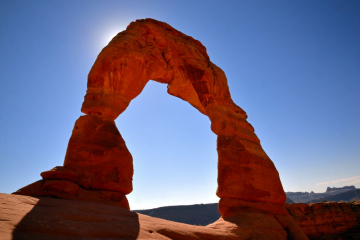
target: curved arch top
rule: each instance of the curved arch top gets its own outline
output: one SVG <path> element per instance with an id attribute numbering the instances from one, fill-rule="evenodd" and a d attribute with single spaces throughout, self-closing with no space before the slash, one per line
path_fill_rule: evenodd
<path id="1" fill-rule="evenodd" d="M 125 31 L 121 32 L 102 50 L 89 74 L 88 81 L 88 89 L 82 109 L 83 113 L 102 111 L 115 118 L 127 107 L 131 100 L 139 94 L 150 79 L 168 84 L 168 92 L 187 101 L 204 114 L 206 114 L 205 108 L 209 103 L 211 94 L 213 99 L 216 92 L 227 92 L 223 98 L 230 100 L 227 85 L 222 83 L 226 79 L 224 73 L 210 61 L 205 48 L 200 42 L 174 29 L 167 24 L 150 19 L 136 21 L 130 24 Z M 217 74 L 219 79 L 215 79 L 215 73 Z"/>

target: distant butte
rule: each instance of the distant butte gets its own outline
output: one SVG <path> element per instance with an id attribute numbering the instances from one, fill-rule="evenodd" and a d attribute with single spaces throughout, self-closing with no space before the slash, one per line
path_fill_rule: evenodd
<path id="1" fill-rule="evenodd" d="M 130 23 L 125 31 L 121 32 L 101 51 L 88 76 L 88 87 L 81 110 L 85 114 L 76 121 L 67 149 L 64 165 L 41 174 L 43 179 L 18 190 L 15 194 L 39 197 L 50 197 L 115 205 L 130 210 L 126 195 L 132 191 L 133 164 L 131 155 L 114 121 L 142 91 L 149 80 L 167 84 L 169 94 L 180 98 L 189 103 L 201 113 L 209 117 L 212 131 L 217 135 L 218 167 L 218 188 L 216 194 L 220 197 L 219 210 L 222 217 L 211 226 L 215 230 L 201 232 L 202 239 L 213 239 L 217 232 L 228 230 L 238 239 L 308 239 L 303 232 L 286 210 L 284 206 L 286 198 L 278 173 L 273 163 L 262 148 L 253 128 L 247 121 L 247 114 L 232 101 L 225 74 L 221 69 L 211 62 L 204 46 L 198 41 L 178 31 L 165 23 L 150 19 L 145 19 Z M 173 239 L 196 239 L 188 235 L 165 235 Z M 244 231 L 245 224 L 252 231 Z M 188 228 L 182 225 L 184 232 Z M 126 212 L 130 217 L 132 212 Z"/>

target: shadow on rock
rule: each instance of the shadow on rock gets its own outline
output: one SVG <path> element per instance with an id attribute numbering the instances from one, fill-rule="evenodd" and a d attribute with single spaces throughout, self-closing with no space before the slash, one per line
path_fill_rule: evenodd
<path id="1" fill-rule="evenodd" d="M 12 237 L 16 240 L 21 239 L 105 239 L 136 239 L 139 234 L 140 225 L 138 215 L 135 213 L 121 208 L 99 203 L 83 202 L 69 200 L 48 198 L 44 197 L 39 198 L 29 197 L 21 197 L 17 199 L 22 203 L 18 205 L 22 209 L 18 209 L 17 205 L 13 205 L 13 212 L 18 214 L 18 222 L 15 226 Z"/>

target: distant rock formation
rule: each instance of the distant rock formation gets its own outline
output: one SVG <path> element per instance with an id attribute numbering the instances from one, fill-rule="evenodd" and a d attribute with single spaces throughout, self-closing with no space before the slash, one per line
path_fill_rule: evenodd
<path id="1" fill-rule="evenodd" d="M 340 202 L 341 201 L 345 202 L 360 201 L 360 189 L 354 189 L 356 190 L 352 190 L 340 193 L 327 196 L 315 199 L 314 199 L 311 201 L 307 202 L 308 204 L 312 203 L 316 203 L 330 201 Z"/>
<path id="2" fill-rule="evenodd" d="M 125 195 L 132 191 L 132 179 L 133 171 L 132 158 L 116 126 L 114 121 L 142 91 L 149 80 L 168 84 L 168 93 L 186 101 L 211 120 L 211 129 L 217 136 L 218 168 L 218 186 L 216 194 L 220 197 L 219 210 L 222 217 L 219 221 L 234 219 L 240 223 L 244 221 L 248 225 L 265 230 L 267 237 L 283 239 L 287 236 L 297 239 L 306 239 L 306 237 L 284 208 L 286 197 L 277 171 L 273 163 L 262 148 L 253 128 L 247 121 L 247 113 L 234 103 L 230 95 L 225 73 L 211 61 L 204 46 L 198 41 L 178 31 L 165 23 L 150 19 L 133 21 L 126 30 L 117 34 L 98 56 L 88 76 L 87 90 L 81 111 L 86 114 L 76 121 L 65 157 L 64 166 L 53 169 L 51 174 L 42 174 L 42 180 L 18 190 L 16 194 L 35 196 L 49 196 L 69 199 L 102 202 L 111 202 L 120 207 L 130 209 Z M 255 237 L 264 236 L 260 230 Z"/>
<path id="3" fill-rule="evenodd" d="M 338 188 L 334 187 L 330 188 L 332 187 L 327 187 L 326 193 L 327 192 L 329 192 L 343 190 L 354 190 L 356 189 L 355 186 L 351 185 L 352 186 L 346 186 Z"/>
<path id="4" fill-rule="evenodd" d="M 133 210 L 138 213 L 139 213 L 153 217 L 161 218 L 167 220 L 194 225 L 205 226 L 209 224 L 213 223 L 218 220 L 221 216 L 218 210 L 218 203 L 214 203 L 210 204 L 201 204 L 178 206 L 170 206 L 151 209 L 145 210 Z"/>
<path id="5" fill-rule="evenodd" d="M 329 201 L 342 201 L 340 200 L 346 201 L 357 200 L 356 198 L 352 199 L 348 198 L 351 196 L 355 197 L 354 196 L 350 194 L 346 195 L 340 195 L 344 198 L 340 199 L 336 198 L 332 199 L 331 196 L 347 192 L 352 190 L 356 190 L 355 186 L 344 186 L 346 187 L 334 188 L 327 188 L 326 192 L 320 193 L 314 193 L 312 190 L 309 194 L 309 192 L 286 192 L 286 196 L 291 199 L 296 203 L 310 203 L 310 202 L 314 203 L 324 201 L 324 200 Z M 328 196 L 329 198 L 330 199 L 326 200 Z"/>
<path id="6" fill-rule="evenodd" d="M 360 239 L 360 201 L 354 204 L 333 202 L 321 203 L 317 203 L 309 205 L 302 203 L 286 204 L 286 209 L 295 220 L 309 238 L 314 240 L 321 239 Z"/>
<path id="7" fill-rule="evenodd" d="M 221 217 L 221 216 L 218 210 L 218 203 L 212 203 L 210 204 L 199 204 L 191 205 L 173 206 L 169 206 L 150 209 L 142 210 L 133 210 L 135 212 L 150 216 L 172 221 L 189 224 L 203 226 L 213 223 Z M 286 198 L 286 203 L 293 203 L 290 199 Z"/>

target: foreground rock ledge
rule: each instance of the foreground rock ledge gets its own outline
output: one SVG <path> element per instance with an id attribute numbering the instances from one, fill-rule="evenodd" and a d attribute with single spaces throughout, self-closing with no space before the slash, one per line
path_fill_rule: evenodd
<path id="1" fill-rule="evenodd" d="M 273 221 L 267 222 L 268 218 L 272 218 L 272 216 L 266 216 L 260 211 L 244 211 L 242 220 L 230 217 L 225 219 L 221 218 L 214 223 L 207 226 L 196 226 L 174 222 L 138 214 L 119 207 L 100 203 L 86 202 L 41 197 L 37 198 L 26 196 L 4 194 L 0 194 L 0 240 L 21 239 L 109 239 L 210 239 L 214 240 L 219 239 L 288 239 L 287 235 L 280 224 L 273 224 Z"/>

